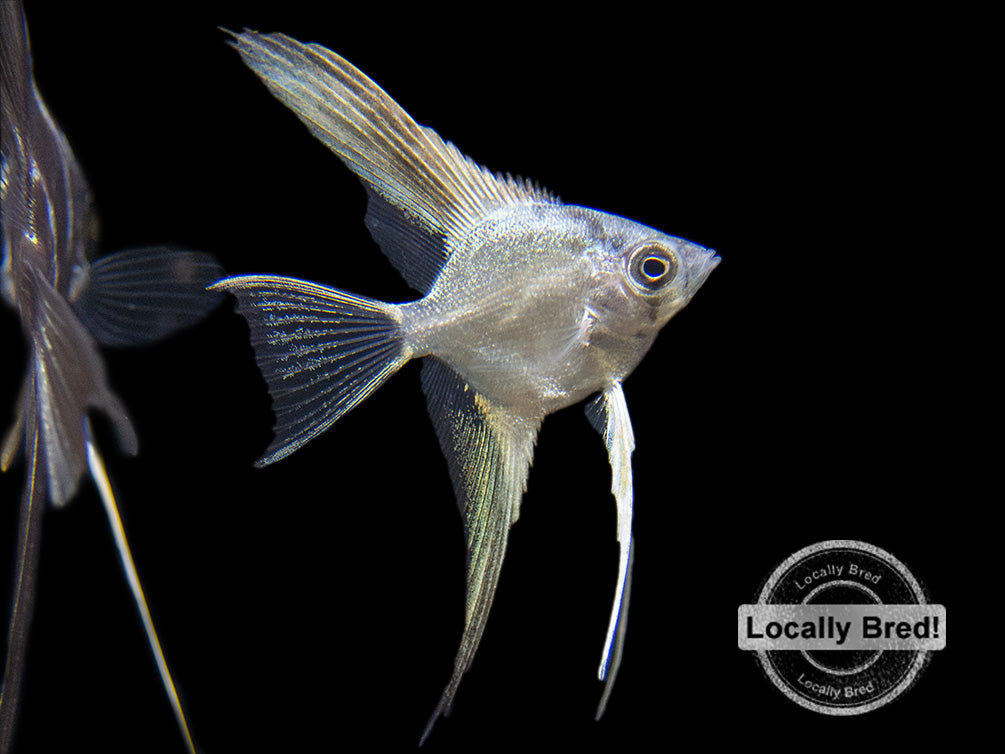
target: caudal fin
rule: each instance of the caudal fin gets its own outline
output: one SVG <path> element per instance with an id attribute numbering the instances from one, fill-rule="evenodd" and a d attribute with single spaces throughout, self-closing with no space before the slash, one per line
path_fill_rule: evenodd
<path id="1" fill-rule="evenodd" d="M 120 252 L 99 258 L 89 265 L 85 280 L 71 288 L 69 297 L 72 307 L 92 336 L 101 344 L 118 347 L 148 345 L 198 322 L 222 300 L 222 294 L 207 291 L 206 287 L 225 274 L 213 257 L 207 253 L 152 247 Z"/>
<path id="2" fill-rule="evenodd" d="M 300 280 L 281 277 L 256 275 L 227 278 L 214 284 L 211 289 L 230 291 L 238 300 L 238 312 L 248 320 L 256 360 L 268 386 L 276 419 L 273 441 L 256 465 L 264 466 L 289 455 L 331 425 L 370 394 L 411 358 L 411 352 L 402 339 L 398 307 Z"/>

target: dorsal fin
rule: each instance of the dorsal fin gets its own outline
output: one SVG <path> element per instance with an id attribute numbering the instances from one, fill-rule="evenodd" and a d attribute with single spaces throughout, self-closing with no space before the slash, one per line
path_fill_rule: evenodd
<path id="1" fill-rule="evenodd" d="M 500 206 L 558 201 L 529 181 L 493 174 L 471 160 L 431 129 L 419 125 L 375 83 L 339 55 L 316 44 L 304 44 L 281 34 L 262 34 L 248 31 L 235 35 L 234 47 L 277 98 L 293 110 L 317 138 L 323 142 L 384 201 L 406 214 L 409 222 L 419 226 L 436 242 L 395 249 L 383 245 L 388 238 L 375 237 L 382 249 L 411 285 L 428 282 L 428 272 L 418 277 L 410 274 L 408 268 L 439 271 L 456 242 L 487 215 Z M 420 262 L 405 262 L 406 252 L 424 257 Z"/>
<path id="2" fill-rule="evenodd" d="M 419 223 L 410 219 L 408 215 L 387 201 L 370 186 L 366 185 L 368 201 L 365 223 L 373 238 L 390 261 L 412 288 L 424 294 L 428 293 L 437 278 L 445 260 L 445 238 L 441 235 L 432 235 Z"/>

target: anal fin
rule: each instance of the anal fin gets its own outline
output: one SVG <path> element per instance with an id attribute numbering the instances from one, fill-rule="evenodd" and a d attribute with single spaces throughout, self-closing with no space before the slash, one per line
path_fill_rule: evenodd
<path id="1" fill-rule="evenodd" d="M 428 409 L 449 468 L 458 504 L 464 518 L 467 541 L 467 586 L 465 627 L 452 675 L 420 739 L 420 745 L 425 741 L 439 716 L 448 714 L 463 674 L 468 670 L 482 636 L 495 592 L 507 544 L 509 528 L 518 516 L 520 501 L 524 491 L 540 420 L 519 416 L 492 404 L 468 385 L 447 365 L 433 356 L 423 361 L 422 381 Z"/>

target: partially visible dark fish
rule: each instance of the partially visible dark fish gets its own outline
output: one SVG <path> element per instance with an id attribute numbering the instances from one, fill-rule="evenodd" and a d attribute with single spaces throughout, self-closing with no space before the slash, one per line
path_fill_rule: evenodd
<path id="1" fill-rule="evenodd" d="M 598 675 L 606 684 L 596 716 L 603 714 L 620 661 L 631 581 L 633 495 L 631 465 L 634 440 L 622 386 L 670 318 L 688 303 L 720 260 L 714 251 L 623 218 L 584 207 L 567 206 L 531 182 L 490 173 L 429 128 L 419 125 L 371 79 L 337 54 L 317 44 L 304 44 L 283 35 L 245 32 L 232 42 L 247 65 L 364 183 L 370 199 L 365 223 L 384 253 L 422 299 L 399 304 L 384 303 L 304 281 L 258 274 L 229 278 L 217 285 L 234 294 L 249 325 L 257 360 L 269 387 L 276 416 L 275 437 L 260 465 L 280 460 L 331 426 L 412 358 L 423 358 L 422 387 L 465 523 L 468 549 L 466 623 L 452 674 L 422 735 L 424 741 L 438 717 L 447 713 L 481 639 L 496 588 L 511 525 L 517 520 L 539 426 L 548 414 L 597 394 L 587 413 L 605 440 L 612 472 L 620 548 L 618 583 Z"/>
<path id="2" fill-rule="evenodd" d="M 0 468 L 7 471 L 20 449 L 25 450 L 26 476 L 20 511 L 17 572 L 7 654 L 0 697 L 0 752 L 7 754 L 12 746 L 32 610 L 44 503 L 62 506 L 74 496 L 86 469 L 95 481 L 109 518 L 133 594 L 186 745 L 195 749 L 143 595 L 100 454 L 93 440 L 87 414 L 94 409 L 108 415 L 124 451 L 136 454 L 137 436 L 122 403 L 109 388 L 97 345 L 129 346 L 151 343 L 199 320 L 218 302 L 219 294 L 205 292 L 206 286 L 220 276 L 221 270 L 209 254 L 153 248 L 122 252 L 89 263 L 88 254 L 96 242 L 96 225 L 86 180 L 63 134 L 55 125 L 36 89 L 22 2 L 5 0 L 0 6 L 2 80 L 0 84 L 0 188 L 3 252 L 0 280 L 4 300 L 18 311 L 28 346 L 28 362 L 14 422 L 1 447 Z"/>

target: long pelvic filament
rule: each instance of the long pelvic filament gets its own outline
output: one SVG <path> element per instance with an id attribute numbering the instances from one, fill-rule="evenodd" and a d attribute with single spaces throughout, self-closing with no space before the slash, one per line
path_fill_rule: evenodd
<path id="1" fill-rule="evenodd" d="M 127 540 L 122 522 L 101 455 L 91 437 L 89 424 L 86 429 L 87 441 L 87 458 L 92 477 L 97 487 L 111 527 L 133 597 L 142 620 L 149 644 L 154 654 L 161 680 L 173 709 L 175 718 L 190 754 L 197 754 L 191 735 L 174 683 L 160 644 Z"/>

